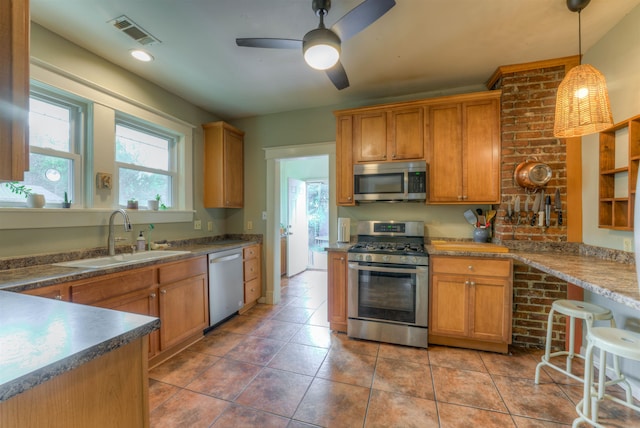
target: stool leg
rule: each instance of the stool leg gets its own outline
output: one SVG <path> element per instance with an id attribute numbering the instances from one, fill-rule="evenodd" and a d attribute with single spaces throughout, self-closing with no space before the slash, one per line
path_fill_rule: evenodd
<path id="1" fill-rule="evenodd" d="M 575 330 L 575 318 L 570 316 L 570 329 L 569 348 L 569 352 L 567 356 L 566 363 L 566 371 L 571 373 L 572 361 L 574 357 Z"/>
<path id="2" fill-rule="evenodd" d="M 590 341 L 587 346 L 586 352 L 585 365 L 585 373 L 583 393 L 583 409 L 582 413 L 587 419 L 591 419 L 591 390 L 593 382 L 594 369 L 593 364 L 593 345 Z"/>
<path id="3" fill-rule="evenodd" d="M 542 358 L 542 362 L 538 363 L 536 367 L 534 382 L 535 384 L 539 384 L 540 372 L 541 369 L 550 358 L 551 344 L 552 333 L 553 319 L 553 315 L 554 311 L 552 307 L 548 316 L 547 332 L 545 348 L 545 353 Z"/>

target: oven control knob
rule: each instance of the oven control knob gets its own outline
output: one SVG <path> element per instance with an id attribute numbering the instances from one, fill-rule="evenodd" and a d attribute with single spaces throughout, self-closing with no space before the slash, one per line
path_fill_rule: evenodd
<path id="1" fill-rule="evenodd" d="M 407 259 L 407 257 L 405 256 L 401 256 L 400 258 L 400 262 L 405 263 L 406 263 Z"/>
<path id="2" fill-rule="evenodd" d="M 389 256 L 385 255 L 382 258 L 382 260 L 385 262 L 389 262 L 390 258 Z"/>
<path id="3" fill-rule="evenodd" d="M 372 260 L 372 256 L 370 255 L 366 255 L 366 261 L 371 262 Z"/>
<path id="4" fill-rule="evenodd" d="M 417 262 L 417 257 L 413 256 L 412 258 L 411 256 L 411 262 L 414 264 L 418 263 Z"/>

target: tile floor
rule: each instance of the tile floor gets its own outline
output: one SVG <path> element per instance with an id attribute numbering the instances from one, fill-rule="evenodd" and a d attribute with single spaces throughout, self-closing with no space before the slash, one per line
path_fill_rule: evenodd
<path id="1" fill-rule="evenodd" d="M 208 333 L 203 340 L 150 371 L 150 406 L 152 427 L 349 427 L 569 427 L 576 416 L 575 405 L 582 395 L 582 385 L 547 368 L 538 386 L 533 383 L 535 368 L 541 352 L 516 349 L 506 355 L 436 346 L 420 349 L 348 339 L 344 334 L 331 333 L 326 322 L 326 271 L 308 271 L 283 283 L 281 305 L 259 305 Z M 602 423 L 612 427 L 640 427 L 640 417 L 621 406 L 608 405 L 602 412 Z M 581 364 L 574 364 L 578 373 L 582 368 Z"/>

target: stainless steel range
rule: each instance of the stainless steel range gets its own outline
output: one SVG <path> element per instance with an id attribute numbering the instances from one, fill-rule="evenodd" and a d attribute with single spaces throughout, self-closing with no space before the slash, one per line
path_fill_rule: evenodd
<path id="1" fill-rule="evenodd" d="M 348 336 L 357 338 L 427 348 L 428 298 L 428 256 L 424 248 L 424 223 L 413 221 L 360 221 L 357 226 L 358 242 L 348 250 L 349 267 L 348 284 Z"/>

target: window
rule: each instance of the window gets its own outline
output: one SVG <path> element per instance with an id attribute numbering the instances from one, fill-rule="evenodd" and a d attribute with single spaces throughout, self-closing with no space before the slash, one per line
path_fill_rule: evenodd
<path id="1" fill-rule="evenodd" d="M 118 170 L 118 202 L 120 206 L 126 206 L 128 200 L 135 199 L 139 201 L 141 208 L 145 207 L 148 200 L 156 199 L 156 195 L 160 196 L 163 204 L 171 208 L 174 197 L 176 181 L 176 156 L 178 136 L 172 134 L 166 131 L 150 127 L 143 123 L 129 119 L 118 118 L 116 122 L 116 162 Z"/>
<path id="2" fill-rule="evenodd" d="M 84 138 L 87 104 L 41 87 L 34 84 L 30 97 L 29 125 L 30 169 L 25 173 L 24 180 L 16 185 L 30 189 L 34 193 L 44 194 L 47 207 L 61 207 L 66 192 L 69 200 L 81 199 L 81 179 L 82 169 L 81 154 Z M 5 206 L 25 206 L 25 195 L 14 193 L 8 185 L 0 186 L 0 205 Z"/>

